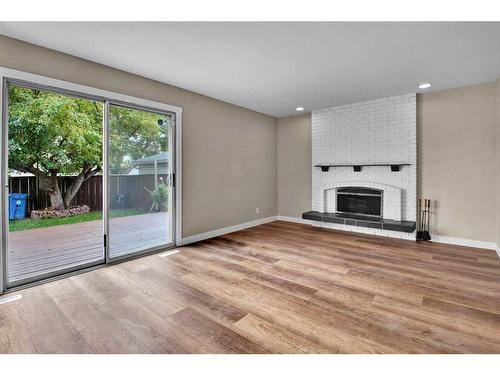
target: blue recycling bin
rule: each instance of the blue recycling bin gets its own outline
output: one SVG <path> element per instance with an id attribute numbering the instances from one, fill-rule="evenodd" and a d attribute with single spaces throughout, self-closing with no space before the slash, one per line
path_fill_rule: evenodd
<path id="1" fill-rule="evenodd" d="M 14 220 L 25 219 L 27 211 L 27 206 L 28 194 L 20 193 L 13 193 L 9 195 L 9 220 Z"/>

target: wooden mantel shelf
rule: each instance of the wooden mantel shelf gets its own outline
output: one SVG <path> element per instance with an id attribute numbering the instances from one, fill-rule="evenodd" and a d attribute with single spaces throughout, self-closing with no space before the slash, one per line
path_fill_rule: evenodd
<path id="1" fill-rule="evenodd" d="M 328 172 L 330 168 L 349 167 L 353 167 L 355 172 L 360 172 L 362 167 L 385 166 L 389 166 L 392 172 L 399 172 L 402 166 L 409 166 L 413 164 L 407 163 L 360 163 L 358 164 L 318 164 L 313 167 L 320 167 L 323 172 Z"/>

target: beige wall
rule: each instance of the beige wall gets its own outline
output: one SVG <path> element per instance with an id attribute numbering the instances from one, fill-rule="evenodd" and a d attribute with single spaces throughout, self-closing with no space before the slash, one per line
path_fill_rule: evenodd
<path id="1" fill-rule="evenodd" d="M 418 96 L 417 114 L 418 132 L 418 186 L 419 196 L 431 198 L 434 203 L 431 227 L 434 234 L 484 241 L 496 241 L 495 210 L 495 108 L 496 88 L 493 83 L 431 93 Z"/>
<path id="2" fill-rule="evenodd" d="M 184 165 L 183 192 L 183 235 L 187 236 L 275 215 L 298 217 L 311 207 L 311 163 L 310 114 L 278 119 L 171 86 L 64 54 L 0 36 L 0 66 L 16 69 L 183 107 L 183 161 Z M 436 201 L 433 229 L 434 234 L 500 243 L 500 79 L 495 83 L 419 95 L 418 100 L 418 181 L 419 193 Z M 477 202 L 465 198 L 473 192 Z M 496 206 L 488 198 L 498 195 Z M 260 207 L 260 215 L 255 214 L 256 207 Z"/>
<path id="3" fill-rule="evenodd" d="M 496 241 L 497 247 L 500 255 L 500 75 L 496 82 L 496 200 Z"/>
<path id="4" fill-rule="evenodd" d="M 437 235 L 492 242 L 496 240 L 496 226 L 500 230 L 500 224 L 495 224 L 497 211 L 500 220 L 500 202 L 497 210 L 491 200 L 495 195 L 495 157 L 495 116 L 500 107 L 495 105 L 496 90 L 500 90 L 500 82 L 490 84 L 480 85 L 419 95 L 417 105 L 418 149 L 418 195 L 430 198 L 435 202 L 433 219 L 431 225 L 432 232 Z M 310 209 L 311 193 L 311 184 L 310 115 L 278 119 L 278 215 L 300 217 L 300 213 Z M 470 194 L 474 194 L 476 201 L 467 198 Z M 498 182 L 498 192 L 500 201 L 500 176 Z M 499 147 L 500 145 L 500 123 L 499 125 Z M 500 152 L 498 157 L 500 173 Z"/>
<path id="5" fill-rule="evenodd" d="M 300 217 L 303 212 L 311 210 L 311 181 L 312 177 L 311 160 L 311 113 L 278 119 L 277 131 L 278 137 L 277 147 L 278 159 L 278 215 L 293 217 Z"/>
<path id="6" fill-rule="evenodd" d="M 194 93 L 58 52 L 0 36 L 0 66 L 24 71 L 156 101 L 183 107 L 183 235 L 187 236 L 275 215 L 277 211 L 277 166 L 276 145 L 277 139 L 275 118 Z M 260 214 L 255 213 L 258 206 Z"/>

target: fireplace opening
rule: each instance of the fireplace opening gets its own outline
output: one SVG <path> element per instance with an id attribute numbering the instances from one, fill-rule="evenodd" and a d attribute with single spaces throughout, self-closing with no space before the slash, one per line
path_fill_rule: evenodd
<path id="1" fill-rule="evenodd" d="M 345 187 L 336 189 L 336 211 L 342 213 L 360 215 L 365 215 L 371 217 L 377 218 L 382 218 L 382 197 L 383 191 L 377 189 L 357 187 Z"/>

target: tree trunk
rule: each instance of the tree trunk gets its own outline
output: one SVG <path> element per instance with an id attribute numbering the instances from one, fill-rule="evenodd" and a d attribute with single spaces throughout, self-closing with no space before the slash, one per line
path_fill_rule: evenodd
<path id="1" fill-rule="evenodd" d="M 48 193 L 50 198 L 51 207 L 57 210 L 62 210 L 65 208 L 62 193 L 59 186 L 57 174 L 53 174 L 49 176 L 41 174 L 36 175 L 39 181 L 39 189 Z"/>
<path id="2" fill-rule="evenodd" d="M 101 170 L 100 167 L 85 167 L 78 176 L 75 177 L 73 181 L 68 187 L 63 195 L 59 185 L 57 172 L 52 172 L 49 176 L 34 167 L 26 168 L 19 167 L 15 169 L 20 171 L 33 173 L 38 178 L 39 184 L 39 189 L 48 193 L 50 198 L 51 206 L 53 209 L 60 210 L 70 207 L 71 202 L 81 187 L 82 183 L 96 175 Z"/>
<path id="3" fill-rule="evenodd" d="M 85 180 L 85 176 L 82 174 L 78 175 L 80 176 L 75 177 L 74 181 L 68 186 L 64 195 L 64 207 L 69 208 L 73 199 L 79 190 L 82 184 Z"/>
<path id="4" fill-rule="evenodd" d="M 65 207 L 64 201 L 61 193 L 59 189 L 56 190 L 58 191 L 52 192 L 48 192 L 50 198 L 51 206 L 51 207 L 57 210 L 63 210 Z"/>
<path id="5" fill-rule="evenodd" d="M 64 195 L 64 207 L 69 208 L 73 199 L 80 189 L 82 184 L 87 180 L 91 178 L 100 171 L 99 167 L 92 169 L 92 167 L 84 168 L 80 174 L 74 178 L 73 182 L 68 186 Z"/>

